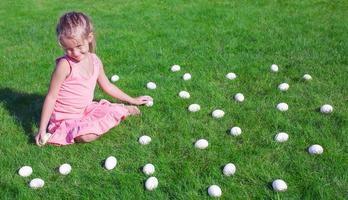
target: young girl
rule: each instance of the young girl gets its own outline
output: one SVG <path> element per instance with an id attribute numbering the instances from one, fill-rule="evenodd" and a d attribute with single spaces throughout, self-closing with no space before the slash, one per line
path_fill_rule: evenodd
<path id="1" fill-rule="evenodd" d="M 126 106 L 122 104 L 111 103 L 106 100 L 102 100 L 98 102 L 93 101 L 94 90 L 97 82 L 104 92 L 113 97 L 130 104 L 139 105 L 145 104 L 153 100 L 148 96 L 141 96 L 134 98 L 129 96 L 111 83 L 109 81 L 105 74 L 102 63 L 98 57 L 93 53 L 95 50 L 95 41 L 93 27 L 89 18 L 85 14 L 77 12 L 70 12 L 65 14 L 60 18 L 56 28 L 57 37 L 60 45 L 65 50 L 65 55 L 56 60 L 56 66 L 51 79 L 49 90 L 44 102 L 41 117 L 39 130 L 35 139 L 37 145 L 42 145 L 46 143 L 57 145 L 68 145 L 77 142 L 90 142 L 95 140 L 105 133 L 111 128 L 117 125 L 128 116 L 140 114 L 139 109 L 135 106 Z"/>

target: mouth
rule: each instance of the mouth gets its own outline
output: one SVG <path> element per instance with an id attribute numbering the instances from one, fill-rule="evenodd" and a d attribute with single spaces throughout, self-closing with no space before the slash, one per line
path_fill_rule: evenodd
<path id="1" fill-rule="evenodd" d="M 83 56 L 80 56 L 76 57 L 69 57 L 75 61 L 81 61 L 82 57 Z"/>

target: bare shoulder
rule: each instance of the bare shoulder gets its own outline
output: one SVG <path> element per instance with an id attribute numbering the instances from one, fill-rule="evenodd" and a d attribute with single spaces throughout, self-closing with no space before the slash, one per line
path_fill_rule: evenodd
<path id="1" fill-rule="evenodd" d="M 70 73 L 70 65 L 66 59 L 60 59 L 56 62 L 56 66 L 54 71 L 52 74 L 48 95 L 50 95 L 56 98 L 61 85 Z"/>
<path id="2" fill-rule="evenodd" d="M 69 62 L 65 59 L 59 59 L 59 61 L 57 61 L 57 62 L 54 73 L 55 75 L 62 76 L 66 77 L 67 76 L 70 74 L 70 66 Z"/>

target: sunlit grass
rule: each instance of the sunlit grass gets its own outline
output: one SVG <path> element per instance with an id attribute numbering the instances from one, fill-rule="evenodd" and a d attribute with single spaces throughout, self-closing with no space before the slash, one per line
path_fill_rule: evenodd
<path id="1" fill-rule="evenodd" d="M 2 19 L 0 23 L 0 81 L 0 135 L 0 184 L 1 198 L 8 199 L 208 199 L 207 188 L 213 184 L 221 186 L 223 199 L 345 199 L 348 195 L 347 151 L 348 147 L 347 100 L 348 95 L 347 44 L 348 32 L 346 20 L 348 6 L 346 2 L 319 1 L 192 1 L 107 1 L 91 3 L 87 1 L 1 1 L 0 6 Z M 147 94 L 154 97 L 155 103 L 152 108 L 141 107 L 142 113 L 141 117 L 130 117 L 97 141 L 87 144 L 79 144 L 63 147 L 46 146 L 41 148 L 34 145 L 33 138 L 37 129 L 43 99 L 46 94 L 55 59 L 63 54 L 55 39 L 55 23 L 60 15 L 69 10 L 80 10 L 90 15 L 96 28 L 97 44 L 97 54 L 102 59 L 107 75 L 119 74 L 120 80 L 115 84 L 132 96 Z M 159 187 L 150 193 L 144 189 L 145 176 L 139 169 L 147 163 L 155 164 Z M 288 192 L 274 193 L 269 183 L 279 178 L 288 182 Z M 102 161 L 112 154 L 119 160 L 115 171 L 106 171 L 102 166 Z M 221 168 L 230 161 L 236 165 L 237 173 L 231 177 L 222 176 Z M 28 187 L 28 182 L 37 176 L 45 180 L 45 187 L 35 191 Z M 306 151 L 311 144 L 321 144 L 324 148 L 324 155 L 310 156 Z M 72 173 L 67 176 L 60 176 L 55 169 L 64 162 L 72 165 Z M 31 165 L 34 171 L 32 176 L 24 178 L 17 175 L 17 170 L 24 165 Z M 207 150 L 196 150 L 192 144 L 201 137 L 210 141 Z M 273 136 L 280 131 L 289 133 L 289 141 L 281 144 L 274 141 Z M 317 108 L 326 103 L 333 105 L 335 111 L 329 115 L 320 114 Z M 241 136 L 235 138 L 227 134 L 231 126 L 240 126 L 243 132 Z M 152 143 L 146 146 L 139 145 L 137 139 L 144 134 L 152 136 Z M 289 111 L 282 113 L 274 109 L 279 102 L 288 102 Z M 220 119 L 212 119 L 211 112 L 215 109 L 223 109 L 226 115 Z M 202 109 L 196 113 L 189 113 L 186 108 L 192 103 L 199 103 Z M 242 103 L 236 103 L 231 97 L 238 92 L 244 93 L 246 100 Z M 96 100 L 103 98 L 116 102 L 97 88 L 95 95 Z M 183 100 L 177 96 L 182 89 L 191 93 L 191 99 Z M 290 85 L 289 91 L 281 92 L 276 88 L 283 81 Z M 270 73 L 269 66 L 276 62 L 281 70 L 277 73 Z M 157 84 L 157 90 L 148 90 L 145 86 L 150 80 Z M 174 73 L 169 70 L 172 64 L 181 64 L 181 71 Z M 225 78 L 227 72 L 235 72 L 238 77 L 232 81 Z M 186 71 L 192 74 L 192 80 L 183 81 L 181 77 Z M 314 78 L 309 82 L 304 82 L 301 78 L 307 72 Z"/>

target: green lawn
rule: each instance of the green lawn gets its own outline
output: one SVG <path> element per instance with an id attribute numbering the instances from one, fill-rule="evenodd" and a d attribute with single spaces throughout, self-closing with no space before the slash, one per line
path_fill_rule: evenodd
<path id="1" fill-rule="evenodd" d="M 210 199 L 206 189 L 213 184 L 219 185 L 223 193 L 221 199 L 348 199 L 348 22 L 348 1 L 342 1 L 202 1 L 115 1 L 107 0 L 94 3 L 90 1 L 11 1 L 5 0 L 0 2 L 0 81 L 0 198 L 5 199 Z M 138 117 L 130 117 L 97 141 L 87 144 L 79 144 L 63 147 L 46 146 L 40 149 L 32 141 L 37 130 L 43 99 L 46 94 L 55 59 L 63 54 L 55 39 L 55 25 L 60 15 L 71 10 L 83 11 L 91 17 L 96 28 L 98 56 L 102 59 L 107 75 L 119 74 L 120 78 L 116 85 L 131 95 L 152 95 L 156 101 L 153 107 L 141 107 L 142 115 Z M 159 187 L 150 193 L 144 189 L 145 176 L 139 169 L 147 163 L 155 164 Z M 288 191 L 281 193 L 273 192 L 271 182 L 279 177 L 288 183 Z M 102 162 L 111 154 L 119 160 L 115 170 L 107 171 L 102 167 Z M 224 177 L 221 168 L 230 161 L 236 165 L 237 171 L 233 177 Z M 324 146 L 324 154 L 317 156 L 310 156 L 306 150 L 312 143 Z M 37 190 L 30 189 L 27 182 L 36 177 L 44 178 L 46 186 Z M 56 168 L 66 162 L 72 165 L 72 173 L 67 176 L 58 175 Z M 29 178 L 20 177 L 16 171 L 24 165 L 31 165 L 34 171 Z M 196 150 L 192 144 L 201 137 L 209 140 L 209 147 L 204 150 Z M 273 138 L 276 132 L 288 132 L 290 139 L 284 143 L 276 143 Z M 326 103 L 333 105 L 335 111 L 327 116 L 318 112 L 318 108 Z M 232 137 L 226 133 L 233 126 L 240 126 L 243 132 L 240 137 Z M 152 143 L 142 147 L 137 141 L 142 134 L 152 136 Z M 225 110 L 225 117 L 213 120 L 210 113 L 217 108 Z M 236 103 L 231 97 L 238 92 L 244 93 L 246 100 L 242 103 Z M 189 113 L 186 108 L 193 103 L 201 104 L 201 110 L 196 113 Z M 283 113 L 276 110 L 276 105 L 281 102 L 288 102 L 289 110 Z M 191 98 L 186 100 L 180 99 L 177 94 L 182 90 L 190 91 Z M 276 87 L 283 82 L 289 83 L 290 89 L 286 92 L 280 92 Z M 97 100 L 104 98 L 115 102 L 98 88 L 95 94 Z M 270 73 L 269 66 L 274 63 L 279 64 L 279 73 Z M 145 86 L 150 80 L 157 84 L 157 90 L 148 90 Z M 238 77 L 232 81 L 224 77 L 227 72 L 235 72 Z M 173 64 L 179 64 L 182 71 L 174 73 L 169 70 Z M 183 81 L 181 77 L 186 71 L 192 74 L 192 80 Z M 301 78 L 307 72 L 314 78 L 309 82 L 304 82 Z"/>

